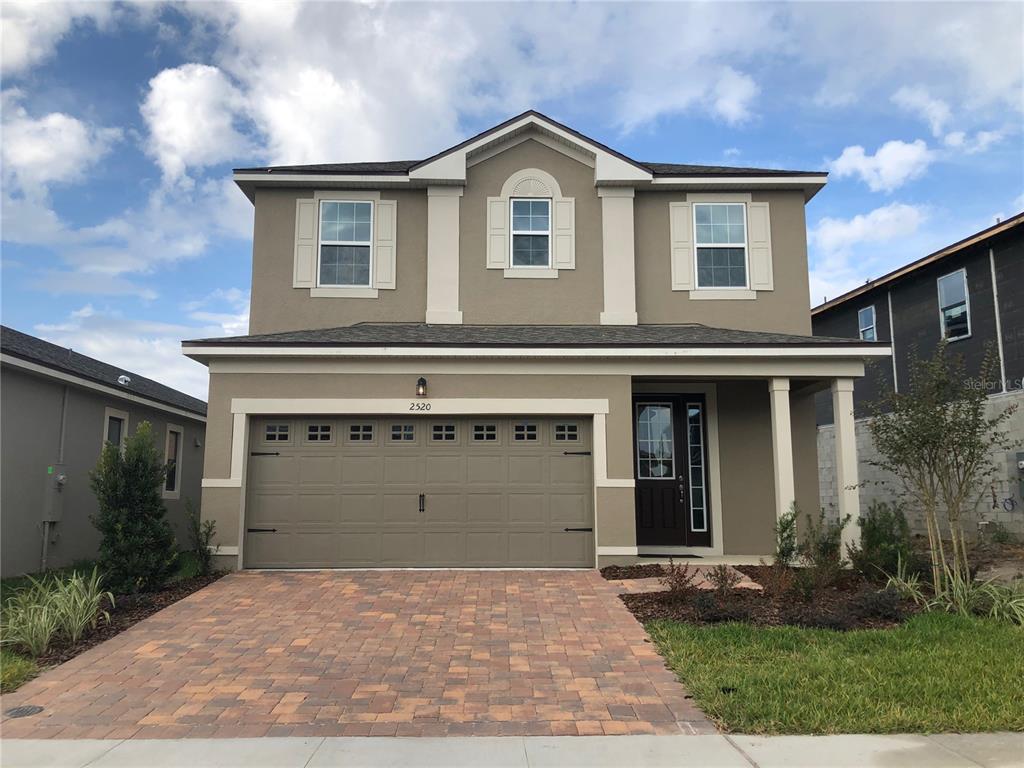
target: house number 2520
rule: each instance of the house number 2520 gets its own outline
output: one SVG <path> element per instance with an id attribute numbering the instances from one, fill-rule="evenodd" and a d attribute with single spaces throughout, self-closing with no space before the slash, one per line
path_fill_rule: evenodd
<path id="1" fill-rule="evenodd" d="M 431 404 L 422 402 L 411 402 L 409 409 L 411 411 L 427 411 L 431 410 Z"/>

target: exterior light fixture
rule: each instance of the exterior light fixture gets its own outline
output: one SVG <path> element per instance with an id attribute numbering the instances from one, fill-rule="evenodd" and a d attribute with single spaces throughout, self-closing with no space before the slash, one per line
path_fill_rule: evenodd
<path id="1" fill-rule="evenodd" d="M 416 383 L 416 397 L 425 397 L 427 393 L 427 379 L 423 377 L 419 377 Z"/>

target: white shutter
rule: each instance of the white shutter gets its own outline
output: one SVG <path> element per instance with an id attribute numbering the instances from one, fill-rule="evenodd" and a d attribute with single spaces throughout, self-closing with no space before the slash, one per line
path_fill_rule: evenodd
<path id="1" fill-rule="evenodd" d="M 296 215 L 293 278 L 293 288 L 311 288 L 316 285 L 317 217 L 317 202 L 312 199 L 296 199 Z"/>
<path id="2" fill-rule="evenodd" d="M 486 265 L 487 269 L 503 269 L 509 266 L 509 246 L 508 233 L 509 223 L 508 200 L 500 197 L 487 197 L 487 242 Z"/>
<path id="3" fill-rule="evenodd" d="M 575 269 L 575 214 L 574 197 L 553 200 L 554 213 L 553 218 L 553 268 L 558 269 Z"/>
<path id="4" fill-rule="evenodd" d="M 397 200 L 380 200 L 375 203 L 374 282 L 375 287 L 379 289 L 396 289 L 397 215 Z"/>
<path id="5" fill-rule="evenodd" d="M 760 291 L 773 290 L 773 271 L 771 247 L 769 204 L 765 202 L 753 202 L 747 204 L 749 261 L 751 273 L 749 283 L 751 289 Z"/>
<path id="6" fill-rule="evenodd" d="M 692 224 L 691 203 L 674 202 L 669 204 L 670 223 L 671 273 L 672 290 L 691 290 L 695 289 L 694 276 L 694 254 Z"/>

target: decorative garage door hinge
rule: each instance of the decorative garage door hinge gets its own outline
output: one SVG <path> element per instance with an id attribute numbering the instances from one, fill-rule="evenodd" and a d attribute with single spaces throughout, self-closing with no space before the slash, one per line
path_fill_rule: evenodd
<path id="1" fill-rule="evenodd" d="M 563 455 L 570 456 L 570 455 L 579 456 L 591 456 L 593 452 L 589 451 L 563 451 Z"/>
<path id="2" fill-rule="evenodd" d="M 278 456 L 281 454 L 275 451 L 271 452 L 265 451 L 251 451 L 249 456 Z"/>
<path id="3" fill-rule="evenodd" d="M 247 528 L 247 532 L 277 532 L 277 528 Z"/>
<path id="4" fill-rule="evenodd" d="M 593 532 L 593 527 L 586 527 L 570 528 L 568 527 L 563 529 L 566 532 Z"/>

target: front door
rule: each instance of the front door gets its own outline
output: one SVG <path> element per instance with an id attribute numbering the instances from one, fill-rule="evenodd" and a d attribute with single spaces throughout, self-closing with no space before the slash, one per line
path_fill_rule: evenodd
<path id="1" fill-rule="evenodd" d="M 711 546 L 709 503 L 707 492 L 706 409 L 703 395 L 646 395 L 634 398 L 634 419 L 636 498 L 636 532 L 638 546 Z"/>

